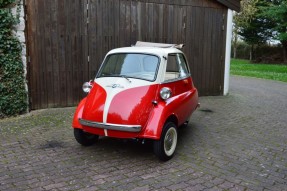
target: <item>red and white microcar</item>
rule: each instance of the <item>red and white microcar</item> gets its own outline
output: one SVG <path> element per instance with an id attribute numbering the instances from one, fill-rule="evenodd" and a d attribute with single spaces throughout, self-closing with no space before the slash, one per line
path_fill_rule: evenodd
<path id="1" fill-rule="evenodd" d="M 160 160 L 166 161 L 172 158 L 176 148 L 178 136 L 177 133 L 178 127 L 186 123 L 193 112 L 199 105 L 198 100 L 198 93 L 193 83 L 185 56 L 179 49 L 183 45 L 176 45 L 155 43 L 137 42 L 136 46 L 115 49 L 110 51 L 106 56 L 98 73 L 93 81 L 84 83 L 83 87 L 83 91 L 89 93 L 79 104 L 76 110 L 73 121 L 74 134 L 76 141 L 85 146 L 93 145 L 100 136 L 105 136 L 119 138 L 134 138 L 142 140 L 149 139 L 153 140 L 154 151 Z"/>

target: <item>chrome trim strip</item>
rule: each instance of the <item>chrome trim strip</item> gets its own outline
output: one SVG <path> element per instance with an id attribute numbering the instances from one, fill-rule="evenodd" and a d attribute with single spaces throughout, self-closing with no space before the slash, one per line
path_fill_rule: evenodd
<path id="1" fill-rule="evenodd" d="M 190 74 L 186 76 L 173 79 L 166 80 L 159 84 L 164 84 L 178 81 L 189 78 L 190 77 L 192 76 Z"/>
<path id="2" fill-rule="evenodd" d="M 140 132 L 141 130 L 141 125 L 123 125 L 107 123 L 103 123 L 90 121 L 79 118 L 80 125 L 81 124 L 85 126 L 94 127 L 103 129 L 112 130 L 120 131 L 131 132 Z"/>

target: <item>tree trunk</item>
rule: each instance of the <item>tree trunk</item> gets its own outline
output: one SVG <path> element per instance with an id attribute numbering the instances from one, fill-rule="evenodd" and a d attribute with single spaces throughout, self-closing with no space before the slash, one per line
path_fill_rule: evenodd
<path id="1" fill-rule="evenodd" d="M 287 61 L 287 40 L 285 41 L 283 41 L 281 42 L 283 46 L 283 61 L 286 65 Z"/>
<path id="2" fill-rule="evenodd" d="M 238 39 L 237 29 L 234 29 L 233 34 L 233 58 L 237 59 L 235 58 L 237 58 L 237 53 Z"/>
<path id="3" fill-rule="evenodd" d="M 254 44 L 252 44 L 250 50 L 250 56 L 249 60 L 252 61 L 253 60 L 254 48 Z"/>

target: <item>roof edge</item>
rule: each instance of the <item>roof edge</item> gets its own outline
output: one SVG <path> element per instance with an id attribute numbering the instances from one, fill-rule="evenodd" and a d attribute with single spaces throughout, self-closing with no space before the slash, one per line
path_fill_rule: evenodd
<path id="1" fill-rule="evenodd" d="M 224 5 L 230 9 L 231 9 L 237 12 L 240 12 L 241 8 L 240 10 L 240 1 L 242 0 L 217 0 L 218 2 Z"/>

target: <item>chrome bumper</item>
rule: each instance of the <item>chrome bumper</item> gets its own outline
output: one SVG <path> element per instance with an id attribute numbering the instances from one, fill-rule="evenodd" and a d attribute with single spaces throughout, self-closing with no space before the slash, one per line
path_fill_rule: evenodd
<path id="1" fill-rule="evenodd" d="M 90 121 L 79 118 L 79 120 L 80 124 L 86 126 L 99 128 L 103 129 L 112 130 L 120 131 L 131 132 L 140 132 L 141 130 L 141 125 L 123 125 L 107 123 L 103 123 Z"/>

